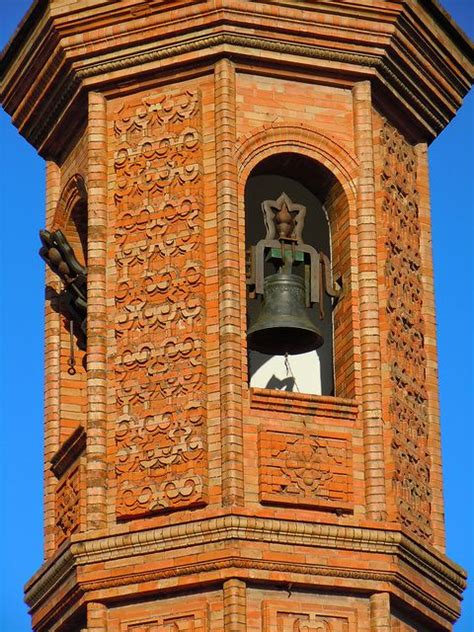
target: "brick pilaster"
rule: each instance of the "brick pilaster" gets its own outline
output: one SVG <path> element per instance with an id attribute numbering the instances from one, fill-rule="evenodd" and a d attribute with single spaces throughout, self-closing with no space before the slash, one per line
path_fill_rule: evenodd
<path id="1" fill-rule="evenodd" d="M 390 593 L 378 593 L 370 596 L 370 632 L 391 632 Z"/>
<path id="2" fill-rule="evenodd" d="M 87 603 L 87 632 L 107 632 L 107 609 L 105 605 L 100 603 L 95 602 Z"/>
<path id="3" fill-rule="evenodd" d="M 54 288 L 60 288 L 60 283 L 56 275 L 47 266 L 46 271 L 45 337 L 45 392 L 44 396 L 45 406 L 45 431 L 44 440 L 45 444 L 44 463 L 44 501 L 45 521 L 44 525 L 45 541 L 44 549 L 46 559 L 54 553 L 55 547 L 54 537 L 55 523 L 55 490 L 57 481 L 51 470 L 50 459 L 60 446 L 60 336 L 61 318 L 59 313 L 53 309 Z M 60 194 L 60 187 L 61 175 L 59 166 L 51 160 L 46 163 L 46 228 L 50 230 Z"/>
<path id="4" fill-rule="evenodd" d="M 433 544 L 441 550 L 445 551 L 445 536 L 443 486 L 441 451 L 440 422 L 437 359 L 436 322 L 433 271 L 430 202 L 428 152 L 427 144 L 420 144 L 415 147 L 418 161 L 417 188 L 419 195 L 420 249 L 422 264 L 423 302 L 423 311 L 425 331 L 424 347 L 427 355 L 426 368 L 426 387 L 428 395 L 428 408 L 429 426 L 428 443 L 431 460 L 430 482 L 433 495 L 431 517 L 433 529 Z"/>
<path id="5" fill-rule="evenodd" d="M 237 579 L 230 579 L 225 582 L 223 587 L 224 595 L 224 628 L 225 632 L 244 632 L 247 630 L 246 611 L 246 583 Z"/>
<path id="6" fill-rule="evenodd" d="M 106 104 L 103 96 L 92 92 L 89 96 L 89 134 L 88 157 L 89 168 L 88 197 L 88 344 L 87 352 L 88 384 L 87 461 L 87 528 L 92 529 L 104 527 L 106 523 L 106 476 L 107 472 L 106 451 L 106 338 L 107 331 L 106 316 L 106 263 L 107 257 L 106 244 L 107 208 L 107 164 L 106 157 L 107 145 Z"/>
<path id="7" fill-rule="evenodd" d="M 353 89 L 355 150 L 360 163 L 360 176 L 358 190 L 358 245 L 360 321 L 361 369 L 362 392 L 361 397 L 361 405 L 364 433 L 366 492 L 367 516 L 374 519 L 384 519 L 386 511 L 386 498 L 384 460 L 384 448 L 382 406 L 382 388 L 380 342 L 379 307 L 377 268 L 377 245 L 374 164 L 371 85 L 367 80 L 356 84 Z"/>
<path id="8" fill-rule="evenodd" d="M 220 370 L 222 442 L 222 496 L 224 505 L 240 505 L 243 501 L 243 475 L 242 470 L 243 448 L 242 417 L 242 340 L 239 261 L 239 228 L 237 204 L 237 168 L 234 156 L 236 139 L 235 102 L 235 71 L 231 62 L 225 58 L 217 62 L 215 74 L 216 158 L 218 255 L 219 274 Z"/>

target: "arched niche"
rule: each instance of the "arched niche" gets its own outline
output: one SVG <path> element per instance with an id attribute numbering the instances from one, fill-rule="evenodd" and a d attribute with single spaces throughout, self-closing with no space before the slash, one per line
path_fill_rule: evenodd
<path id="1" fill-rule="evenodd" d="M 74 174 L 62 189 L 56 208 L 51 227 L 51 232 L 59 230 L 63 233 L 72 249 L 77 260 L 82 266 L 87 266 L 88 222 L 88 203 L 86 183 L 80 174 Z M 61 352 L 62 362 L 66 371 L 71 357 L 71 325 L 73 330 L 75 365 L 77 376 L 73 379 L 77 379 L 85 367 L 86 338 L 80 322 L 73 315 L 70 308 L 70 300 L 63 286 L 59 292 L 50 295 L 52 308 L 62 315 L 61 342 Z"/>
<path id="2" fill-rule="evenodd" d="M 351 285 L 351 263 L 356 257 L 354 250 L 354 224 L 349 220 L 355 211 L 354 185 L 357 169 L 355 161 L 338 148 L 331 160 L 329 143 L 324 139 L 324 152 L 315 145 L 321 145 L 321 136 L 314 134 L 314 148 L 309 147 L 305 136 L 305 143 L 292 143 L 281 139 L 279 152 L 274 135 L 264 131 L 261 136 L 271 138 L 271 143 L 259 145 L 257 138 L 251 138 L 238 149 L 243 157 L 241 173 L 240 196 L 245 208 L 246 248 L 264 236 L 265 232 L 260 205 L 264 199 L 276 199 L 284 190 L 293 201 L 307 206 L 304 241 L 330 257 L 333 279 L 343 285 L 342 295 L 337 302 L 326 296 L 324 302 L 325 319 L 320 322 L 314 306 L 311 316 L 325 337 L 325 344 L 307 360 L 303 359 L 300 368 L 295 367 L 301 376 L 299 385 L 290 389 L 306 393 L 355 397 L 355 373 L 354 304 Z M 272 382 L 273 371 L 267 371 L 260 382 L 252 379 L 262 360 L 251 352 L 248 358 L 248 374 L 250 386 L 289 390 L 278 375 Z M 259 307 L 250 298 L 245 306 L 250 319 Z M 290 357 L 290 366 L 295 361 Z M 283 370 L 280 363 L 280 377 Z M 245 144 L 249 151 L 245 154 Z"/>
<path id="3" fill-rule="evenodd" d="M 83 265 L 87 265 L 87 229 L 88 225 L 87 206 L 87 191 L 85 182 L 83 178 L 80 174 L 75 174 L 67 182 L 62 191 L 57 205 L 53 223 L 53 230 L 60 229 L 64 234 L 72 247 L 79 262 Z"/>

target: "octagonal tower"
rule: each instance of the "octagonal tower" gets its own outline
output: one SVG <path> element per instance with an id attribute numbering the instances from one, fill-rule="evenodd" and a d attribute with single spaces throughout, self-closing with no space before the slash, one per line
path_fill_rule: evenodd
<path id="1" fill-rule="evenodd" d="M 274 632 L 419 632 L 449 630 L 458 616 L 465 573 L 445 556 L 427 155 L 427 146 L 453 117 L 472 81 L 472 45 L 435 1 L 149 0 L 36 0 L 3 55 L 1 100 L 14 123 L 47 162 L 46 239 L 62 232 L 87 280 L 87 320 L 78 321 L 65 281 L 48 269 L 46 303 L 45 490 L 45 563 L 25 588 L 35 631 L 142 632 Z M 276 353 L 260 357 L 247 347 L 247 327 L 262 303 L 253 284 L 249 253 L 269 226 L 259 208 L 272 208 L 282 193 L 305 210 L 305 244 L 319 254 L 309 265 L 292 243 L 293 262 L 306 264 L 320 290 L 304 306 L 325 342 L 307 361 Z M 278 249 L 269 247 L 262 271 Z"/>

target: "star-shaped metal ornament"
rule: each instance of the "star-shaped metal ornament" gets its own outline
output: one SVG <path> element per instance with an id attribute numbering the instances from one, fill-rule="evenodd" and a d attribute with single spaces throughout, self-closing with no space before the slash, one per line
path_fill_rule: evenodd
<path id="1" fill-rule="evenodd" d="M 294 203 L 287 194 L 283 192 L 276 200 L 267 200 L 263 201 L 261 206 L 264 217 L 266 232 L 265 240 L 284 240 L 300 244 L 304 244 L 302 236 L 306 211 L 306 206 Z"/>

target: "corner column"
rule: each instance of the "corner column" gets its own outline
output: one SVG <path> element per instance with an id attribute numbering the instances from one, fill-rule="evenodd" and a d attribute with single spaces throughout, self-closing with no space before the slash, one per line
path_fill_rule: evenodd
<path id="1" fill-rule="evenodd" d="M 218 257 L 219 273 L 219 325 L 222 455 L 222 492 L 224 505 L 241 505 L 243 501 L 243 440 L 242 417 L 242 354 L 241 305 L 241 292 L 239 254 L 240 249 L 237 198 L 237 169 L 234 153 L 236 141 L 235 98 L 235 70 L 233 64 L 227 59 L 222 59 L 217 63 L 215 73 L 216 160 Z"/>
<path id="2" fill-rule="evenodd" d="M 389 593 L 378 593 L 370 596 L 370 632 L 391 632 L 391 622 L 390 601 L 390 597 Z"/>
<path id="3" fill-rule="evenodd" d="M 61 317 L 58 311 L 53 308 L 53 304 L 55 292 L 51 288 L 57 287 L 59 282 L 57 277 L 47 265 L 46 270 L 45 343 L 45 390 L 44 401 L 45 405 L 44 466 L 44 505 L 45 521 L 44 526 L 45 546 L 44 550 L 46 559 L 53 555 L 55 548 L 55 493 L 57 482 L 56 478 L 51 469 L 51 459 L 60 446 L 60 352 L 61 348 L 60 341 Z M 56 207 L 60 196 L 60 190 L 61 174 L 59 166 L 53 161 L 47 161 L 46 166 L 46 229 L 51 230 Z"/>
<path id="4" fill-rule="evenodd" d="M 423 315 L 425 331 L 424 346 L 426 353 L 426 385 L 428 396 L 428 416 L 429 424 L 428 443 L 431 460 L 430 482 L 433 497 L 432 502 L 431 518 L 433 529 L 433 543 L 440 551 L 445 552 L 445 537 L 443 483 L 441 453 L 438 372 L 438 364 L 434 286 L 432 250 L 428 149 L 426 144 L 419 144 L 415 148 L 418 163 L 417 182 L 417 188 L 419 195 L 420 249 L 422 268 L 423 298 Z"/>
<path id="5" fill-rule="evenodd" d="M 87 386 L 88 406 L 87 429 L 87 529 L 98 529 L 106 526 L 106 489 L 107 473 L 106 450 L 106 406 L 107 402 L 106 351 L 107 322 L 106 317 L 106 260 L 107 248 L 106 239 L 107 217 L 107 143 L 106 100 L 101 94 L 90 92 L 89 97 L 89 130 L 88 159 L 89 171 L 88 194 L 88 294 L 87 347 Z"/>
<path id="6" fill-rule="evenodd" d="M 247 628 L 246 615 L 246 585 L 244 581 L 237 579 L 230 579 L 225 582 L 223 587 L 224 591 L 224 628 L 225 632 L 246 632 Z"/>
<path id="7" fill-rule="evenodd" d="M 107 632 L 107 609 L 105 605 L 100 603 L 95 602 L 87 603 L 87 632 Z"/>
<path id="8" fill-rule="evenodd" d="M 384 521 L 386 515 L 386 501 L 382 404 L 382 381 L 381 368 L 379 306 L 375 187 L 371 85 L 369 80 L 355 84 L 353 91 L 355 149 L 360 165 L 360 176 L 358 186 L 358 250 L 361 363 L 361 403 L 364 432 L 364 452 L 367 518 Z"/>

